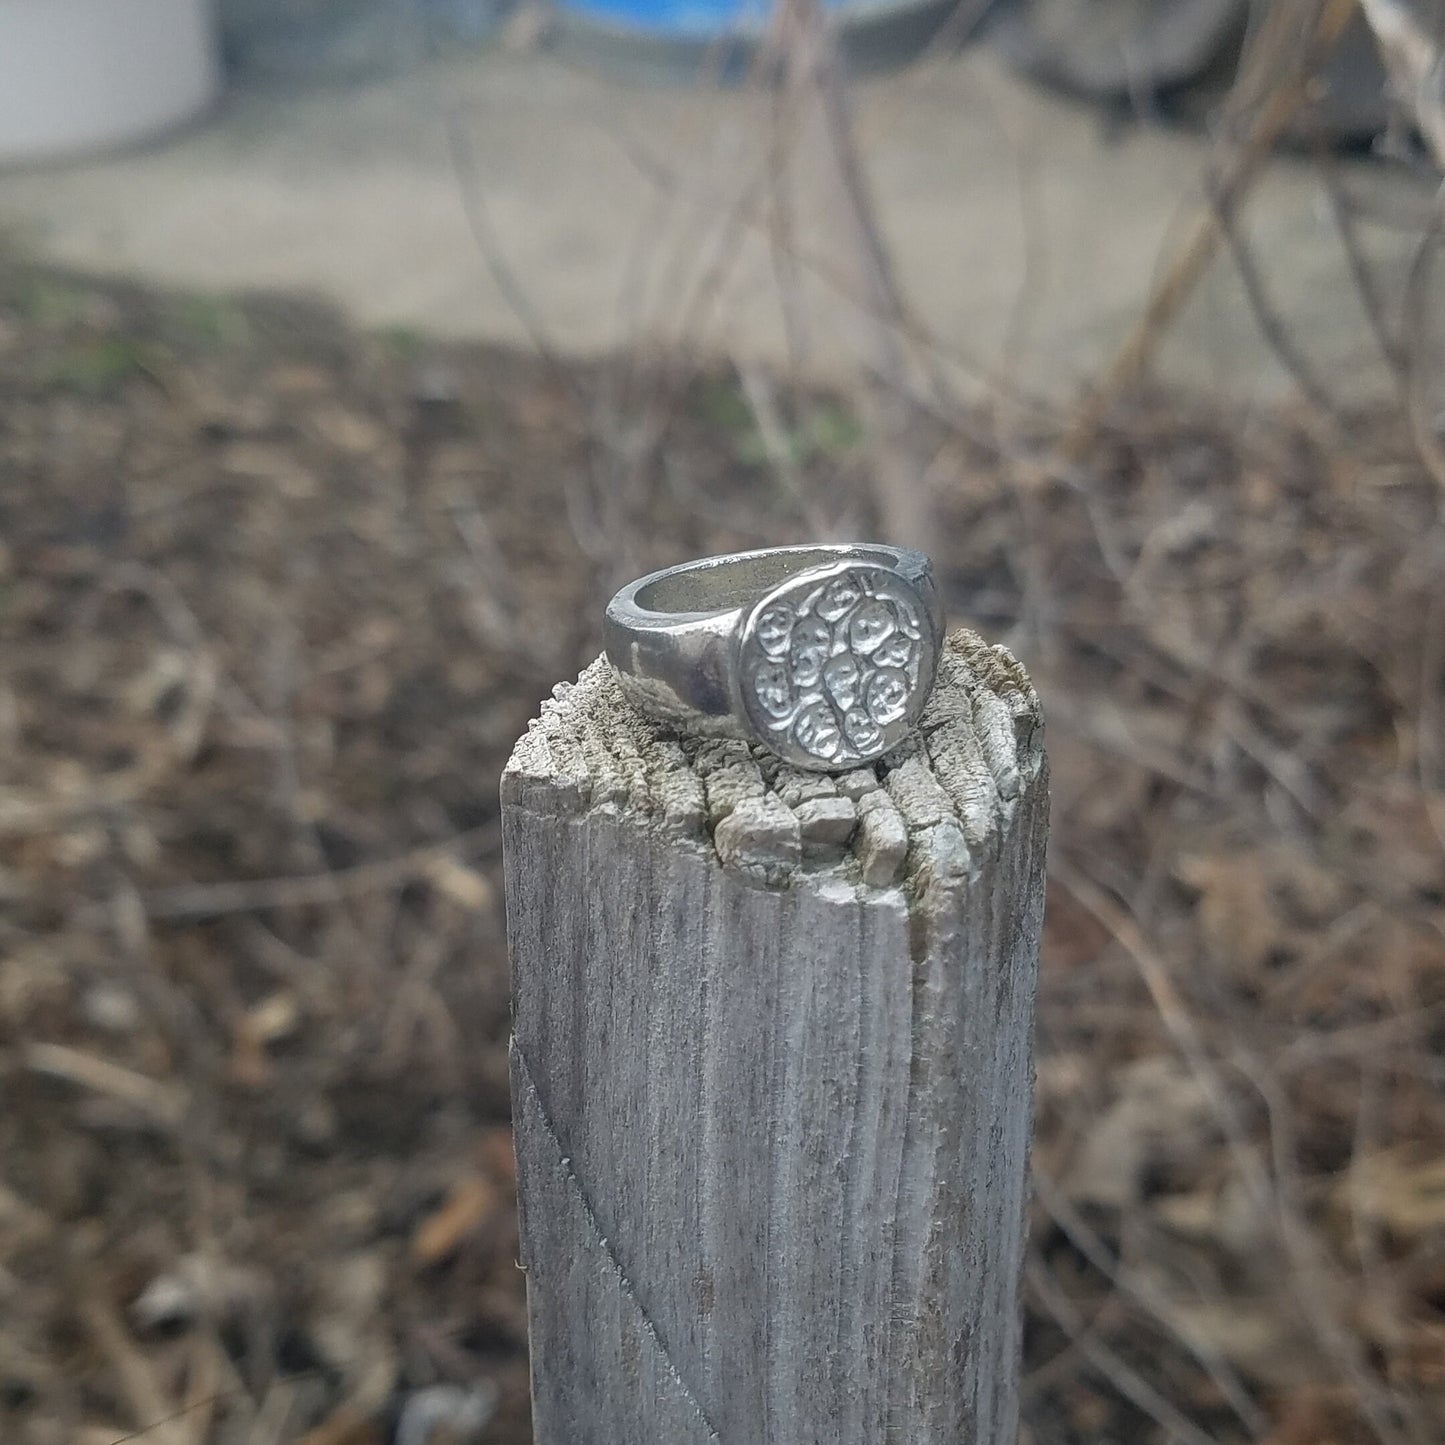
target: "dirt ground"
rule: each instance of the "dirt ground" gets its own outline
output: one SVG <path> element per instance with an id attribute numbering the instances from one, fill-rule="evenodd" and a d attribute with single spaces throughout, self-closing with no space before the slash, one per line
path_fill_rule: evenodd
<path id="1" fill-rule="evenodd" d="M 862 428 L 837 398 L 784 396 L 770 429 L 734 381 L 660 357 L 575 367 L 395 334 L 361 335 L 305 303 L 154 294 L 13 265 L 0 281 L 0 1438 L 18 1445 L 527 1441 L 524 1277 L 517 1267 L 506 1074 L 507 988 L 497 833 L 497 773 L 540 697 L 596 654 L 601 601 L 647 563 L 805 536 L 819 512 L 859 535 L 875 525 Z M 1425 1443 L 1445 1438 L 1445 499 L 1392 416 L 1234 418 L 1156 401 L 1120 416 L 1077 465 L 1051 462 L 1050 419 L 963 410 L 919 418 L 951 615 L 1014 647 L 1032 671 L 1049 715 L 1055 821 L 1039 1027 L 1036 1195 L 1027 1286 L 1025 1419 L 1031 1442 Z"/>

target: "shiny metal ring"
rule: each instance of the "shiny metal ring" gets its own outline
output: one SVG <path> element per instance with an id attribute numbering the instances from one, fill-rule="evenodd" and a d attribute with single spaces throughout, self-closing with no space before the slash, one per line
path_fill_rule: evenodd
<path id="1" fill-rule="evenodd" d="M 627 697 L 640 711 L 695 735 L 734 738 L 762 744 L 793 765 L 812 770 L 842 771 L 871 762 L 897 746 L 916 724 L 933 683 L 943 631 L 943 615 L 930 560 L 921 552 L 877 544 L 786 547 L 712 557 L 656 572 L 622 588 L 607 606 L 604 628 L 605 650 Z"/>

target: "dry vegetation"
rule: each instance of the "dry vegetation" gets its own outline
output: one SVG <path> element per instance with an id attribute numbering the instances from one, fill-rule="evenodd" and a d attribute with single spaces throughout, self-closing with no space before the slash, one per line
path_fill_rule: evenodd
<path id="1" fill-rule="evenodd" d="M 1265 107 L 1097 405 L 1067 421 L 876 390 L 858 406 L 761 376 L 693 375 L 684 359 L 575 367 L 354 331 L 296 300 L 240 302 L 147 294 L 11 265 L 0 289 L 0 1440 L 26 1445 L 524 1442 L 527 1438 L 523 1276 L 515 1265 L 496 785 L 505 754 L 544 693 L 595 655 L 601 601 L 650 562 L 926 518 L 953 618 L 1011 645 L 1030 667 L 1049 713 L 1055 820 L 1040 1013 L 1036 1197 L 1027 1284 L 1025 1417 L 1032 1442 L 1430 1445 L 1445 1433 L 1445 489 L 1431 471 L 1434 423 L 1402 340 L 1397 356 L 1412 415 L 1232 417 L 1158 401 L 1126 408 L 1157 332 L 1217 250 L 1282 112 Z M 912 497 L 874 485 L 878 428 L 906 438 Z M 862 278 L 895 328 L 885 255 Z"/>
<path id="2" fill-rule="evenodd" d="M 654 383 L 621 363 L 560 378 L 517 358 L 353 335 L 319 310 L 141 295 L 16 268 L 0 292 L 0 738 L 0 1438 L 22 1442 L 209 1441 L 440 1442 L 430 1411 L 464 1427 L 499 1396 L 482 1441 L 526 1439 L 523 1279 L 515 1264 L 505 1072 L 506 992 L 495 821 L 498 767 L 541 694 L 594 652 L 598 603 L 616 576 L 593 505 L 615 459 L 600 454 L 595 411 Z M 1013 644 L 1032 666 L 1049 710 L 1057 819 L 1040 1025 L 1038 1191 L 1028 1287 L 1026 1412 L 1035 1441 L 1431 1441 L 1445 1428 L 1445 734 L 1445 557 L 1439 491 L 1387 417 L 1339 433 L 1284 419 L 1237 434 L 1220 418 L 1145 407 L 1062 470 L 979 412 L 925 425 L 939 558 L 953 615 Z M 682 388 L 617 517 L 645 561 L 804 535 L 738 387 L 716 375 Z M 784 416 L 802 486 L 868 523 L 867 461 L 844 405 L 815 396 Z"/>

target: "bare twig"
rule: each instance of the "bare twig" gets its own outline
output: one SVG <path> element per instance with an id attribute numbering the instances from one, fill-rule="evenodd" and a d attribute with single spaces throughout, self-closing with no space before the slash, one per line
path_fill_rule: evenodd
<path id="1" fill-rule="evenodd" d="M 1406 1438 L 1394 1427 L 1381 1400 L 1379 1388 L 1370 1377 L 1358 1342 L 1341 1326 L 1334 1297 L 1342 1293 L 1331 1279 L 1317 1242 L 1310 1238 L 1290 1199 L 1281 1195 L 1279 1178 L 1264 1167 L 1250 1143 L 1240 1108 L 1230 1095 L 1194 1019 L 1174 985 L 1164 961 L 1151 948 L 1136 920 L 1109 899 L 1105 892 L 1068 861 L 1051 862 L 1052 875 L 1111 934 L 1136 967 L 1162 1021 L 1210 1105 L 1241 1178 L 1257 1208 L 1273 1222 L 1291 1264 L 1291 1278 L 1317 1337 L 1347 1379 L 1379 1439 L 1390 1445 L 1402 1445 Z M 1275 1169 L 1291 1167 L 1291 1156 L 1277 1129 L 1283 1129 L 1284 1106 L 1278 1087 L 1261 1072 L 1249 1075 L 1270 1108 Z"/>
<path id="2" fill-rule="evenodd" d="M 1240 149 L 1221 173 L 1209 203 L 1200 214 L 1180 253 L 1152 294 L 1144 310 L 1096 388 L 1072 418 L 1060 446 L 1066 456 L 1077 459 L 1088 447 L 1117 398 L 1143 375 L 1158 342 L 1206 272 L 1224 235 L 1220 216 L 1236 214 L 1285 131 L 1309 98 L 1316 57 L 1336 42 L 1354 11 L 1356 0 L 1325 0 L 1304 58 L 1291 75 L 1276 85 Z"/>
<path id="3" fill-rule="evenodd" d="M 26 1067 L 35 1072 L 66 1080 L 93 1092 L 112 1098 L 136 1110 L 167 1130 L 175 1129 L 182 1123 L 186 1110 L 185 1095 L 177 1088 L 78 1049 L 56 1043 L 34 1042 L 25 1046 L 21 1056 Z"/>
<path id="4" fill-rule="evenodd" d="M 462 199 L 465 218 L 479 252 L 503 298 L 525 330 L 534 349 L 553 377 L 569 395 L 576 396 L 576 387 L 568 368 L 564 365 L 540 315 L 533 306 L 524 286 L 518 281 L 495 232 L 479 162 L 461 112 L 455 108 L 446 115 L 446 134 L 452 164 Z"/>
<path id="5" fill-rule="evenodd" d="M 769 379 L 760 368 L 739 361 L 736 368 L 743 392 L 771 467 L 784 493 L 796 508 L 809 529 L 809 535 L 820 541 L 834 540 L 836 520 L 825 515 L 811 502 Z"/>
<path id="6" fill-rule="evenodd" d="M 1426 359 L 1429 342 L 1426 329 L 1436 317 L 1429 303 L 1431 284 L 1445 248 L 1445 209 L 1441 217 L 1422 239 L 1412 262 L 1405 288 L 1404 324 L 1405 392 L 1406 406 L 1412 434 L 1419 455 L 1441 488 L 1445 491 L 1445 443 L 1440 432 L 1441 419 L 1427 394 L 1426 387 L 1439 379 L 1439 371 Z"/>
<path id="7" fill-rule="evenodd" d="M 1251 1397 L 1234 1367 L 1217 1351 L 1192 1339 L 1174 1325 L 1171 1309 L 1160 1291 L 1137 1271 L 1128 1269 L 1108 1248 L 1047 1174 L 1036 1165 L 1032 1172 L 1034 1191 L 1040 1204 L 1077 1250 L 1119 1290 L 1120 1294 L 1157 1319 L 1174 1338 L 1194 1356 L 1243 1425 L 1257 1438 L 1267 1430 L 1267 1419 Z"/>
<path id="8" fill-rule="evenodd" d="M 1308 1235 L 1301 1222 L 1300 1197 L 1294 1112 L 1285 1091 L 1265 1061 L 1246 1048 L 1236 1048 L 1231 1061 L 1250 1080 L 1264 1102 L 1268 1120 L 1268 1134 L 1280 1232 L 1290 1256 L 1292 1278 L 1317 1336 L 1344 1370 L 1359 1405 L 1381 1441 L 1429 1445 L 1413 1420 L 1404 1434 L 1393 1423 L 1402 1401 L 1375 1381 L 1361 1341 L 1342 1321 L 1333 1300 L 1341 1291 L 1331 1278 L 1327 1259 L 1317 1240 Z"/>
<path id="9" fill-rule="evenodd" d="M 1074 1341 L 1082 1355 L 1127 1399 L 1157 1424 L 1171 1440 L 1187 1445 L 1215 1445 L 1213 1438 L 1185 1416 L 1103 1341 L 1089 1333 L 1077 1309 L 1043 1266 L 1031 1258 L 1026 1265 L 1026 1280 L 1040 1302 L 1063 1331 Z"/>
<path id="10" fill-rule="evenodd" d="M 1411 0 L 1359 0 L 1360 7 L 1373 31 L 1397 95 L 1408 106 L 1438 166 L 1445 171 L 1445 35 L 1434 32 Z"/>
<path id="11" fill-rule="evenodd" d="M 1380 289 L 1365 257 L 1360 243 L 1354 211 L 1341 185 L 1337 165 L 1322 145 L 1316 151 L 1316 162 L 1334 222 L 1344 251 L 1351 278 L 1361 302 L 1372 335 L 1381 354 L 1403 391 L 1405 360 L 1400 342 L 1386 318 L 1386 306 L 1380 294 Z"/>
<path id="12" fill-rule="evenodd" d="M 921 467 L 912 441 L 916 430 L 906 387 L 908 367 L 899 320 L 907 312 L 863 169 L 834 32 L 818 0 L 785 0 L 778 14 L 790 90 L 796 93 L 814 146 L 815 166 L 830 191 L 832 219 L 841 243 L 841 264 L 854 276 L 857 291 L 868 300 L 855 331 L 866 374 L 879 380 L 862 388 L 861 400 L 874 446 L 877 470 L 876 497 L 885 535 L 900 543 L 924 546 L 931 536 L 930 505 L 921 485 Z"/>
<path id="13" fill-rule="evenodd" d="M 77 1309 L 81 1320 L 110 1364 L 135 1419 L 155 1445 L 193 1445 L 193 1435 L 182 1423 L 186 1409 L 177 1410 L 166 1396 L 149 1363 L 132 1341 L 114 1307 L 98 1293 L 90 1291 L 78 1303 Z"/>
<path id="14" fill-rule="evenodd" d="M 996 368 L 966 351 L 961 345 L 926 328 L 911 309 L 891 317 L 858 287 L 857 278 L 834 258 L 798 241 L 792 254 L 799 271 L 821 282 L 835 296 L 864 315 L 881 322 L 890 321 L 921 364 L 929 366 L 931 381 L 936 377 L 938 366 L 944 366 L 1008 396 L 1032 419 L 1054 420 L 1057 410 L 1046 398 L 1029 392 L 999 376 Z M 683 185 L 685 179 L 642 140 L 632 136 L 618 135 L 613 137 L 639 172 L 657 184 Z M 772 220 L 754 196 L 737 209 L 743 233 L 769 236 Z M 957 418 L 957 407 L 940 396 L 931 397 L 932 406 Z M 915 392 L 914 404 L 925 404 Z"/>
<path id="15" fill-rule="evenodd" d="M 1288 329 L 1272 302 L 1250 246 L 1233 211 L 1222 203 L 1211 185 L 1211 196 L 1214 202 L 1219 226 L 1260 333 L 1275 356 L 1308 400 L 1338 426 L 1342 421 L 1340 406 L 1316 373 L 1289 333 Z"/>
<path id="16" fill-rule="evenodd" d="M 1445 852 L 1445 743 L 1441 740 L 1445 729 L 1445 718 L 1442 714 L 1441 694 L 1445 684 L 1445 588 L 1437 579 L 1445 573 L 1445 528 L 1437 531 L 1439 560 L 1436 585 L 1425 620 L 1420 667 L 1420 694 L 1416 752 L 1416 761 L 1422 797 L 1430 822 L 1441 847 Z"/>
<path id="17" fill-rule="evenodd" d="M 501 837 L 498 823 L 489 821 L 446 841 L 417 848 L 397 857 L 318 874 L 201 884 L 186 884 L 150 890 L 142 894 L 142 905 L 151 920 L 194 920 L 236 913 L 334 902 L 339 897 L 353 897 L 397 887 L 426 874 L 437 862 L 461 854 L 489 853 Z M 82 910 L 82 920 L 92 921 L 90 910 Z M 109 909 L 101 909 L 96 917 L 108 916 Z"/>

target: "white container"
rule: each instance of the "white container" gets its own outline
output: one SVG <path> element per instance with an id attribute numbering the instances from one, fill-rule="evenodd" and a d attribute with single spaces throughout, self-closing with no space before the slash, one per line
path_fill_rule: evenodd
<path id="1" fill-rule="evenodd" d="M 214 100 L 220 83 L 215 24 L 210 0 L 0 0 L 0 164 L 39 160 L 83 153 L 142 140 L 192 117 Z"/>

